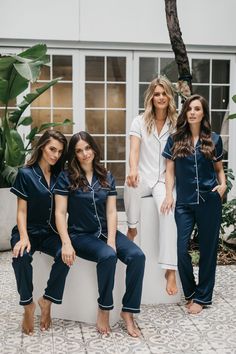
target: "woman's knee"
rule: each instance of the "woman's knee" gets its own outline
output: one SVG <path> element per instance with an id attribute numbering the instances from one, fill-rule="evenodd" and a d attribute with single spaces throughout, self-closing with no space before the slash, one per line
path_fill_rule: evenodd
<path id="1" fill-rule="evenodd" d="M 19 255 L 18 257 L 14 257 L 12 258 L 13 264 L 14 267 L 14 264 L 24 264 L 31 263 L 32 261 L 32 255 L 28 252 L 25 250 L 22 256 Z"/>
<path id="2" fill-rule="evenodd" d="M 140 248 L 137 247 L 137 248 L 130 250 L 128 254 L 127 253 L 127 258 L 128 262 L 134 262 L 140 264 L 140 265 L 145 264 L 146 257 L 145 256 L 143 252 Z"/>
<path id="3" fill-rule="evenodd" d="M 98 260 L 98 262 L 109 262 L 113 263 L 112 262 L 116 263 L 117 261 L 117 255 L 115 251 L 115 250 L 110 247 L 108 247 L 102 251 L 99 255 Z"/>

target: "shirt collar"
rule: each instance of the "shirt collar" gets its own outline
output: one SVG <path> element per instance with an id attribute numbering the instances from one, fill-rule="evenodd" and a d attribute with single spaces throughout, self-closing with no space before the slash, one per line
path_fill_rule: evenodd
<path id="1" fill-rule="evenodd" d="M 32 167 L 35 174 L 43 185 L 48 189 L 48 185 L 45 178 L 43 173 L 38 163 L 35 163 Z M 51 174 L 50 183 L 50 188 L 51 190 L 54 186 L 56 182 L 56 178 L 57 178 L 55 174 Z"/>
<path id="2" fill-rule="evenodd" d="M 159 139 L 160 139 L 169 132 L 171 124 L 170 119 L 167 117 L 161 131 L 159 136 L 158 136 L 156 128 L 155 127 L 154 135 Z"/>

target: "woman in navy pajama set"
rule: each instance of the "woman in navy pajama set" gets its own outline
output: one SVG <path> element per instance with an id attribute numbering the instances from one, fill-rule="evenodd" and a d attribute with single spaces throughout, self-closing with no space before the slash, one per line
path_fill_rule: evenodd
<path id="1" fill-rule="evenodd" d="M 75 259 L 75 254 L 80 257 L 97 263 L 98 293 L 99 291 L 98 305 L 97 328 L 100 333 L 106 333 L 110 332 L 109 321 L 109 310 L 113 310 L 113 299 L 112 295 L 117 258 L 127 265 L 126 278 L 126 291 L 122 301 L 123 305 L 121 315 L 126 324 L 128 333 L 135 338 L 141 334 L 134 322 L 133 313 L 140 313 L 140 307 L 145 258 L 140 248 L 117 230 L 116 191 L 114 178 L 100 163 L 100 153 L 97 145 L 92 137 L 87 132 L 80 132 L 71 137 L 68 150 L 68 170 L 61 173 L 54 190 L 56 203 L 56 223 L 62 242 L 62 260 L 71 267 Z M 68 224 L 65 220 L 68 211 Z"/>
<path id="2" fill-rule="evenodd" d="M 201 312 L 205 305 L 211 305 L 215 278 L 218 242 L 221 221 L 222 205 L 221 201 L 226 189 L 226 184 L 222 161 L 223 155 L 222 138 L 211 130 L 208 104 L 202 96 L 194 95 L 186 100 L 177 121 L 176 131 L 168 140 L 162 155 L 167 159 L 166 184 L 166 198 L 162 206 L 162 211 L 168 213 L 173 206 L 172 190 L 174 185 L 174 177 L 176 177 L 176 189 L 177 193 L 175 213 L 178 235 L 177 247 L 178 251 L 178 267 L 184 293 L 187 303 L 188 312 L 194 314 Z M 198 283 L 195 282 L 191 260 L 188 250 L 189 242 L 195 223 L 198 229 L 199 247 L 200 253 Z"/>
<path id="3" fill-rule="evenodd" d="M 54 214 L 54 197 L 52 192 L 59 172 L 62 170 L 67 146 L 67 142 L 64 136 L 60 132 L 49 130 L 44 133 L 39 139 L 26 166 L 20 169 L 15 182 L 11 190 L 17 197 L 17 224 L 12 231 L 11 243 L 13 251 L 13 266 L 16 278 L 17 287 L 20 297 L 20 305 L 24 305 L 24 313 L 22 327 L 23 332 L 27 334 L 32 335 L 34 328 L 34 313 L 36 305 L 33 301 L 32 290 L 33 292 L 32 275 L 32 256 L 36 250 L 41 251 L 53 257 L 55 261 L 52 267 L 50 275 L 44 295 L 38 301 L 41 311 L 40 327 L 42 331 L 49 328 L 51 320 L 50 315 L 51 303 L 61 304 L 64 289 L 65 281 L 69 268 L 62 260 L 61 255 L 61 241 L 59 236 L 55 229 Z"/>

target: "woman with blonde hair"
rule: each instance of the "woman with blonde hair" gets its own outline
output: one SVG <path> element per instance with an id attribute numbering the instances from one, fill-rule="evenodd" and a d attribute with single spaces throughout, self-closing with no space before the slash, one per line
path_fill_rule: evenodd
<path id="1" fill-rule="evenodd" d="M 128 228 L 127 235 L 129 239 L 133 240 L 137 233 L 137 227 L 140 216 L 140 199 L 145 196 L 152 195 L 157 209 L 159 246 L 158 262 L 162 268 L 166 270 L 165 275 L 167 281 L 166 290 L 169 295 L 175 295 L 178 291 L 176 283 L 177 257 L 177 234 L 173 211 L 167 215 L 163 215 L 160 210 L 163 201 L 165 197 L 165 178 L 166 164 L 165 160 L 162 156 L 162 152 L 169 136 L 175 128 L 176 120 L 176 107 L 174 99 L 174 93 L 170 82 L 165 76 L 161 76 L 154 79 L 150 84 L 145 95 L 144 105 L 145 109 L 144 113 L 138 116 L 133 120 L 130 131 L 130 151 L 129 162 L 130 170 L 126 181 L 124 197 Z"/>

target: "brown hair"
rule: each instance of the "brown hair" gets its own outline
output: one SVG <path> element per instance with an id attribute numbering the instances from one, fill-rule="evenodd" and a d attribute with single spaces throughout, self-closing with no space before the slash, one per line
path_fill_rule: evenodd
<path id="1" fill-rule="evenodd" d="M 64 167 L 67 149 L 67 141 L 63 134 L 61 132 L 53 130 L 48 130 L 44 132 L 44 133 L 39 139 L 36 143 L 33 149 L 31 156 L 31 158 L 27 161 L 26 166 L 32 166 L 40 160 L 42 156 L 42 149 L 49 143 L 51 139 L 54 139 L 60 142 L 63 146 L 63 150 L 62 154 L 55 165 L 51 167 L 51 171 L 54 173 L 58 174 Z"/>
<path id="2" fill-rule="evenodd" d="M 81 140 L 85 141 L 91 147 L 94 152 L 93 167 L 94 171 L 96 174 L 101 185 L 104 187 L 108 186 L 107 179 L 106 181 L 107 175 L 107 171 L 100 162 L 100 151 L 98 145 L 90 134 L 84 131 L 80 131 L 80 132 L 73 135 L 69 143 L 68 150 L 68 166 L 69 178 L 71 183 L 70 190 L 75 190 L 82 187 L 85 190 L 87 190 L 87 182 L 85 174 L 76 156 L 75 151 L 76 144 Z"/>
<path id="3" fill-rule="evenodd" d="M 201 142 L 201 150 L 205 157 L 209 159 L 214 158 L 215 147 L 211 138 L 211 128 L 208 103 L 205 98 L 199 95 L 195 94 L 186 99 L 182 107 L 182 109 L 178 117 L 176 127 L 176 131 L 173 135 L 174 145 L 172 149 L 173 157 L 174 159 L 178 157 L 185 157 L 193 153 L 192 135 L 187 118 L 187 113 L 190 105 L 194 100 L 198 100 L 201 102 L 204 114 L 203 118 L 201 122 L 200 129 L 199 138 Z"/>

